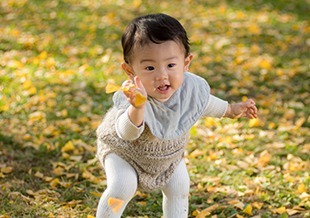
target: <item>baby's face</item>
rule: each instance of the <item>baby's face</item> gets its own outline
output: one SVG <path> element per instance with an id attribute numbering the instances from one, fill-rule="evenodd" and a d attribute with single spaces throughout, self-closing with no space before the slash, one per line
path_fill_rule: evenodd
<path id="1" fill-rule="evenodd" d="M 130 65 L 134 73 L 134 76 L 138 76 L 141 80 L 145 88 L 148 95 L 157 100 L 161 102 L 167 101 L 177 90 L 181 86 L 183 82 L 184 76 L 184 72 L 187 71 L 192 57 L 191 55 L 185 58 L 185 51 L 181 45 L 173 41 L 167 41 L 160 44 L 150 43 L 143 46 L 135 47 L 132 54 Z"/>

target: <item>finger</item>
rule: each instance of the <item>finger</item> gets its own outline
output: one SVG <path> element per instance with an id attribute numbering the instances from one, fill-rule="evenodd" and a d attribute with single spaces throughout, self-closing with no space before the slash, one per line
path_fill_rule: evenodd
<path id="1" fill-rule="evenodd" d="M 125 87 L 126 87 L 130 86 L 132 83 L 132 81 L 130 80 L 125 80 L 122 84 L 123 89 Z"/>
<path id="2" fill-rule="evenodd" d="M 147 96 L 146 90 L 145 89 L 141 80 L 138 76 L 135 76 L 134 81 L 138 90 L 141 91 L 139 92 L 145 96 Z"/>
<path id="3" fill-rule="evenodd" d="M 137 76 L 134 77 L 134 81 L 135 83 L 137 88 L 142 89 L 144 89 L 144 87 L 139 77 Z"/>
<path id="4" fill-rule="evenodd" d="M 135 97 L 133 96 L 132 92 L 127 92 L 125 93 L 124 91 L 125 96 L 126 94 L 127 101 L 131 104 L 133 104 L 134 100 Z"/>
<path id="5" fill-rule="evenodd" d="M 255 105 L 254 110 L 255 114 L 259 113 L 258 112 L 258 110 L 256 106 Z"/>
<path id="6" fill-rule="evenodd" d="M 253 99 L 249 99 L 246 101 L 250 104 L 255 105 L 256 104 L 254 100 Z"/>
<path id="7" fill-rule="evenodd" d="M 253 109 L 254 108 L 248 108 L 246 112 L 246 117 L 252 119 L 253 118 L 257 118 L 257 115 Z"/>
<path id="8" fill-rule="evenodd" d="M 252 118 L 256 118 L 256 114 L 254 113 L 250 113 L 252 112 L 248 113 L 248 117 L 252 119 Z"/>
<path id="9" fill-rule="evenodd" d="M 254 105 L 253 104 L 250 108 L 251 113 L 254 114 L 255 114 L 256 117 L 258 110 L 256 106 Z"/>
<path id="10" fill-rule="evenodd" d="M 255 114 L 255 109 L 253 107 L 249 107 L 248 110 L 251 114 Z"/>
<path id="11" fill-rule="evenodd" d="M 132 94 L 132 92 L 123 90 L 124 95 L 128 98 L 131 98 Z"/>
<path id="12" fill-rule="evenodd" d="M 255 111 L 251 110 L 250 109 L 250 113 L 249 113 L 252 119 L 253 118 L 257 118 L 257 113 Z"/>
<path id="13" fill-rule="evenodd" d="M 251 114 L 256 114 L 255 109 L 255 107 L 248 107 L 247 111 Z"/>

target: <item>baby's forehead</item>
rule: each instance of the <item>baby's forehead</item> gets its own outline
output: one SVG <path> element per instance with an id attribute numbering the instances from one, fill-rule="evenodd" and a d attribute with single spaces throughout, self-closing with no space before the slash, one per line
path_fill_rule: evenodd
<path id="1" fill-rule="evenodd" d="M 170 42 L 174 43 L 178 46 L 181 51 L 185 53 L 186 51 L 185 47 L 184 46 L 181 41 L 175 40 L 168 40 L 160 42 L 153 42 L 150 40 L 149 40 L 142 43 L 138 42 L 135 42 L 134 46 L 132 48 L 131 56 L 135 52 L 147 49 L 150 49 L 151 47 L 158 46 L 158 47 L 164 45 L 162 44 L 166 44 Z"/>

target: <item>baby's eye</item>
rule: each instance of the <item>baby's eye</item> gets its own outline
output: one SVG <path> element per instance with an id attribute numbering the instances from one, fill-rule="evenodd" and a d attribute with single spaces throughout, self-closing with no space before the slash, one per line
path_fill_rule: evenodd
<path id="1" fill-rule="evenodd" d="M 175 66 L 177 64 L 172 63 L 167 65 L 169 66 L 167 67 L 171 68 Z"/>
<path id="2" fill-rule="evenodd" d="M 153 66 L 147 66 L 145 69 L 149 71 L 151 71 L 155 69 Z"/>

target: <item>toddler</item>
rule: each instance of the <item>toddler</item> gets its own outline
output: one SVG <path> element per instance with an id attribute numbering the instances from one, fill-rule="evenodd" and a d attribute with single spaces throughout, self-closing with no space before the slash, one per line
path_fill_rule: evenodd
<path id="1" fill-rule="evenodd" d="M 136 18 L 128 26 L 122 36 L 122 43 L 124 62 L 121 66 L 130 79 L 123 84 L 128 89 L 117 91 L 113 97 L 114 106 L 106 114 L 97 131 L 97 156 L 105 170 L 107 181 L 107 187 L 100 199 L 97 209 L 96 218 L 120 217 L 129 201 L 133 198 L 137 189 L 148 191 L 160 189 L 163 195 L 163 214 L 165 218 L 186 218 L 188 214 L 188 200 L 190 181 L 186 166 L 183 157 L 190 128 L 202 117 L 222 117 L 237 118 L 242 117 L 257 118 L 257 109 L 254 101 L 250 99 L 244 102 L 231 104 L 210 94 L 210 88 L 206 80 L 188 71 L 191 62 L 193 57 L 191 53 L 187 34 L 182 25 L 173 17 L 163 14 L 151 14 Z M 148 100 L 138 104 L 136 100 L 139 94 L 143 96 Z"/>

